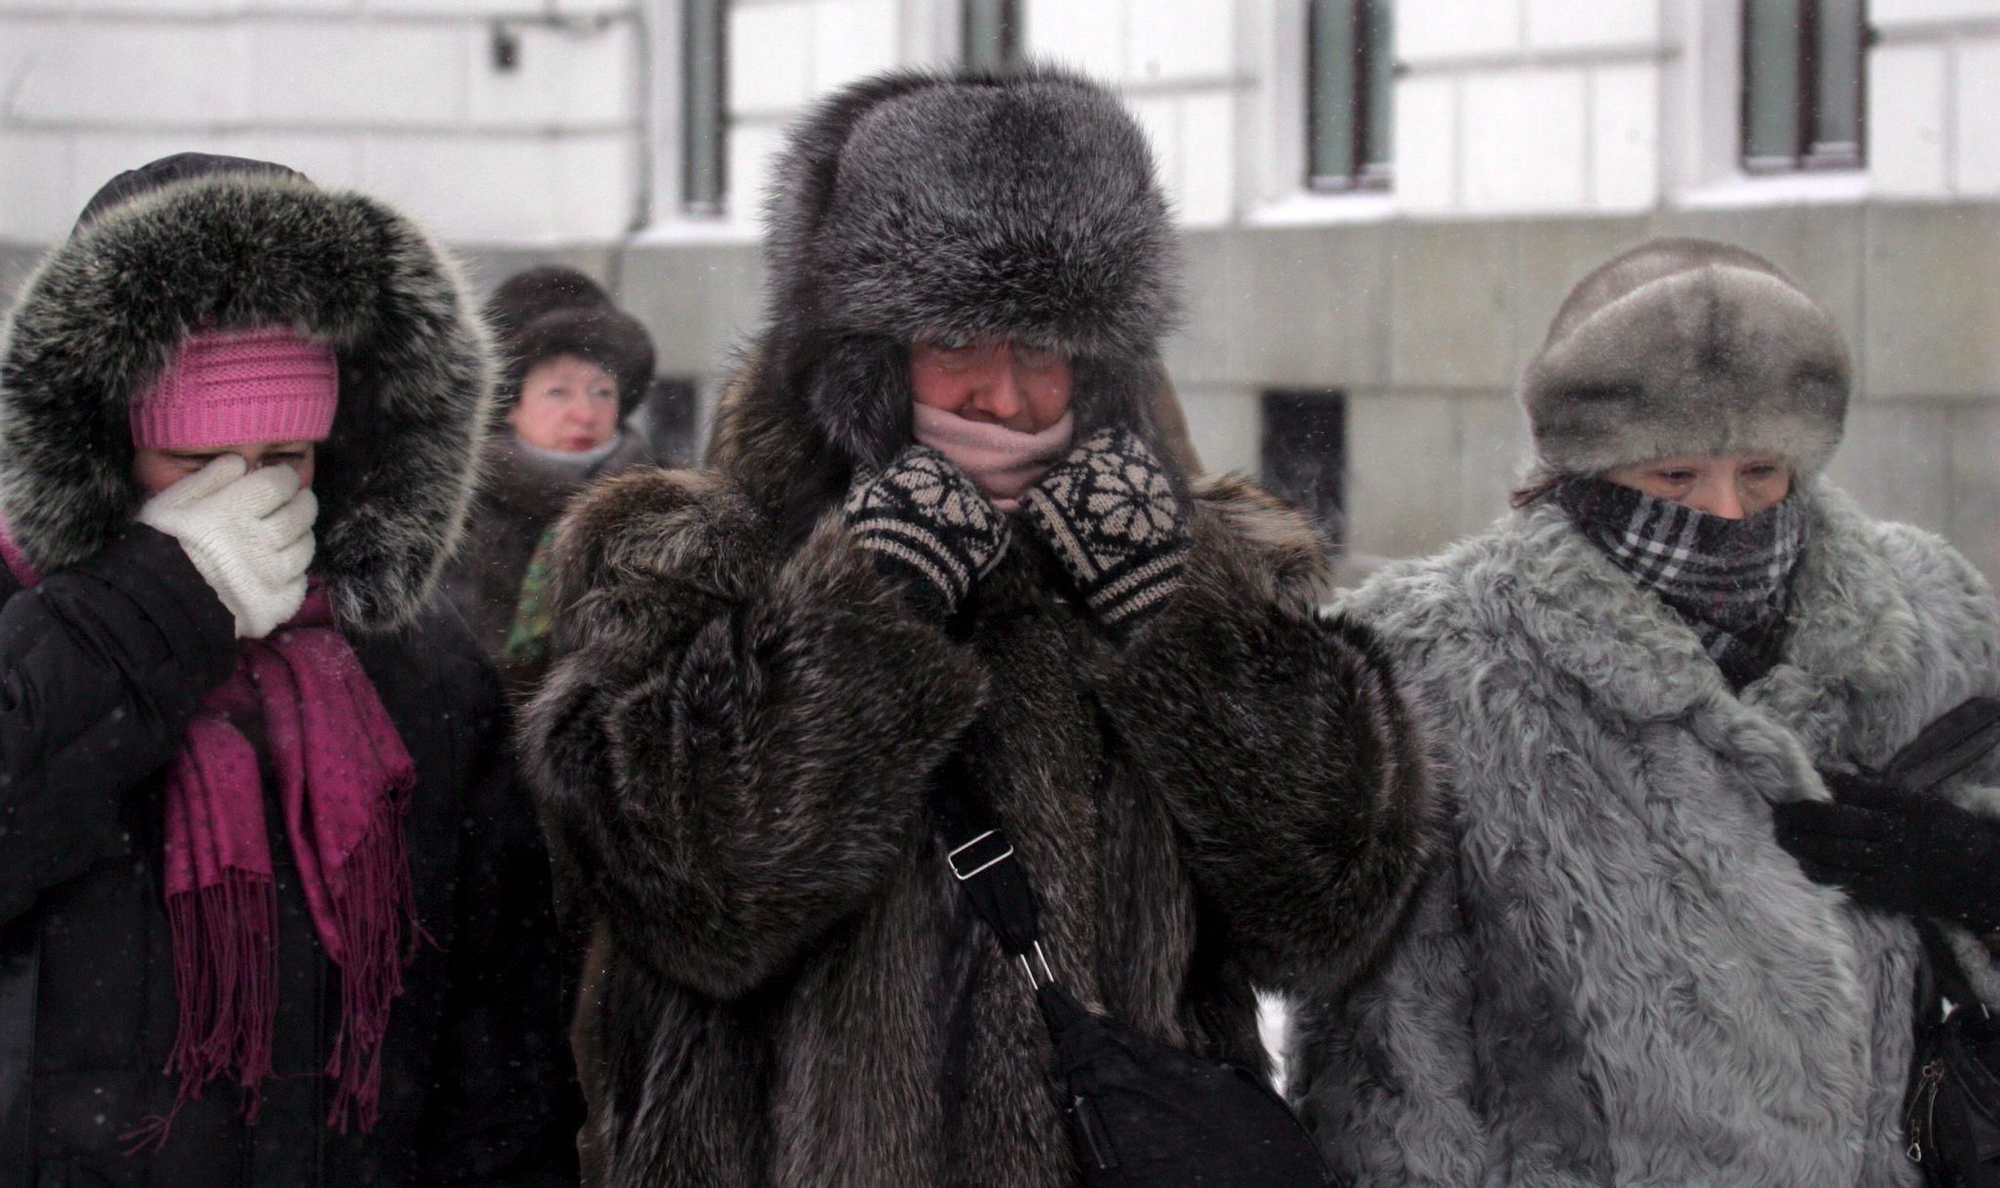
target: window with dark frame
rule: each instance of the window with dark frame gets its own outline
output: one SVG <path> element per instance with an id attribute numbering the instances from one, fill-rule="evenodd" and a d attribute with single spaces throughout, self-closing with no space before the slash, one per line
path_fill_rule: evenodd
<path id="1" fill-rule="evenodd" d="M 1387 188 L 1391 179 L 1392 98 L 1394 73 L 1391 0 L 1307 0 L 1306 185 L 1316 192 Z"/>
<path id="2" fill-rule="evenodd" d="M 1344 392 L 1325 390 L 1270 390 L 1261 396 L 1262 433 L 1260 447 L 1260 476 L 1264 487 L 1300 506 L 1336 553 L 1346 548 L 1346 402 Z"/>
<path id="3" fill-rule="evenodd" d="M 1867 30 L 1864 0 L 1743 0 L 1742 164 L 1750 172 L 1859 168 L 1865 163 L 1864 73 Z"/>
<path id="4" fill-rule="evenodd" d="M 986 71 L 1006 71 L 1019 65 L 1023 41 L 1019 0 L 962 0 L 961 17 L 961 51 L 963 63 L 969 68 Z"/>
<path id="5" fill-rule="evenodd" d="M 727 111 L 726 72 L 727 0 L 684 0 L 682 48 L 682 159 L 681 196 L 683 209 L 691 214 L 716 215 L 724 213 L 727 188 Z"/>

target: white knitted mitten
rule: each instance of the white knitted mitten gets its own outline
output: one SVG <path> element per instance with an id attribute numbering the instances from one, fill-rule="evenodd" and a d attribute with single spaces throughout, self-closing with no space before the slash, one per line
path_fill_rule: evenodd
<path id="1" fill-rule="evenodd" d="M 235 619 L 237 638 L 262 638 L 296 614 L 306 596 L 306 573 L 314 554 L 313 526 L 318 504 L 310 489 L 301 489 L 297 473 L 289 466 L 273 465 L 249 473 L 242 457 L 226 453 L 149 499 L 137 514 L 137 521 L 175 538 Z"/>

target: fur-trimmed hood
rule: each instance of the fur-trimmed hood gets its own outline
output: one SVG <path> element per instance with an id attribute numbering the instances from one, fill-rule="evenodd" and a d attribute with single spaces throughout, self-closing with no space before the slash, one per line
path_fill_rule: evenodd
<path id="1" fill-rule="evenodd" d="M 1174 235 L 1143 132 L 1111 92 L 1067 70 L 1036 66 L 1010 75 L 895 73 L 860 82 L 831 96 L 795 125 L 778 165 L 767 213 L 767 323 L 757 351 L 774 414 L 801 416 L 841 466 L 881 464 L 911 439 L 908 345 L 1004 338 L 1065 354 L 1073 361 L 1078 438 L 1115 423 L 1155 438 L 1149 405 L 1157 380 L 1159 342 L 1172 326 L 1177 305 Z"/>
<path id="2" fill-rule="evenodd" d="M 47 257 L 25 286 L 8 320 L 0 363 L 0 511 L 19 545 L 43 569 L 59 569 L 92 555 L 129 522 L 141 498 L 132 478 L 128 400 L 185 336 L 204 322 L 225 327 L 281 322 L 336 347 L 340 363 L 340 400 L 331 436 L 319 446 L 317 564 L 343 623 L 366 630 L 403 623 L 419 609 L 458 539 L 474 486 L 491 400 L 490 347 L 453 264 L 415 223 L 373 197 L 320 190 L 295 174 L 212 171 L 173 179 L 101 211 Z"/>

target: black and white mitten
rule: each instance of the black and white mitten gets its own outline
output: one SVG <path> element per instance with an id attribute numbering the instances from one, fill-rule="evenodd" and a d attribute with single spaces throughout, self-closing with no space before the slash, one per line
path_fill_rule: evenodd
<path id="1" fill-rule="evenodd" d="M 845 505 L 847 521 L 859 547 L 869 552 L 879 568 L 903 583 L 918 611 L 939 624 L 950 618 L 974 584 L 998 562 L 1006 550 L 1010 531 L 1007 521 L 959 468 L 930 446 L 911 445 L 880 471 L 864 471 L 856 475 Z"/>
<path id="2" fill-rule="evenodd" d="M 1124 636 L 1164 604 L 1180 583 L 1190 541 L 1184 514 L 1164 468 L 1144 441 L 1127 429 L 1103 429 L 1078 446 L 1026 494 L 1022 513 L 1030 529 L 1054 550 L 1097 620 L 1116 636 Z"/>

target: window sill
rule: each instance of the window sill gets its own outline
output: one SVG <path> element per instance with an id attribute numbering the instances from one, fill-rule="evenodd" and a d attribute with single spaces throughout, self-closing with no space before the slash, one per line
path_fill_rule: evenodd
<path id="1" fill-rule="evenodd" d="M 1399 211 L 1393 191 L 1374 189 L 1334 193 L 1299 193 L 1250 209 L 1243 220 L 1246 225 L 1264 227 L 1302 226 L 1383 221 L 1394 217 Z"/>
<path id="2" fill-rule="evenodd" d="M 1674 195 L 1675 205 L 1690 209 L 1700 209 L 1809 204 L 1846 204 L 1862 201 L 1871 196 L 1870 180 L 1865 169 L 1834 171 L 1804 171 L 1766 174 L 1737 174 L 1708 185 L 1682 190 Z"/>
<path id="3" fill-rule="evenodd" d="M 670 218 L 654 223 L 632 237 L 631 242 L 639 246 L 697 244 L 756 244 L 760 238 L 760 231 L 755 222 L 726 217 L 683 217 Z"/>

